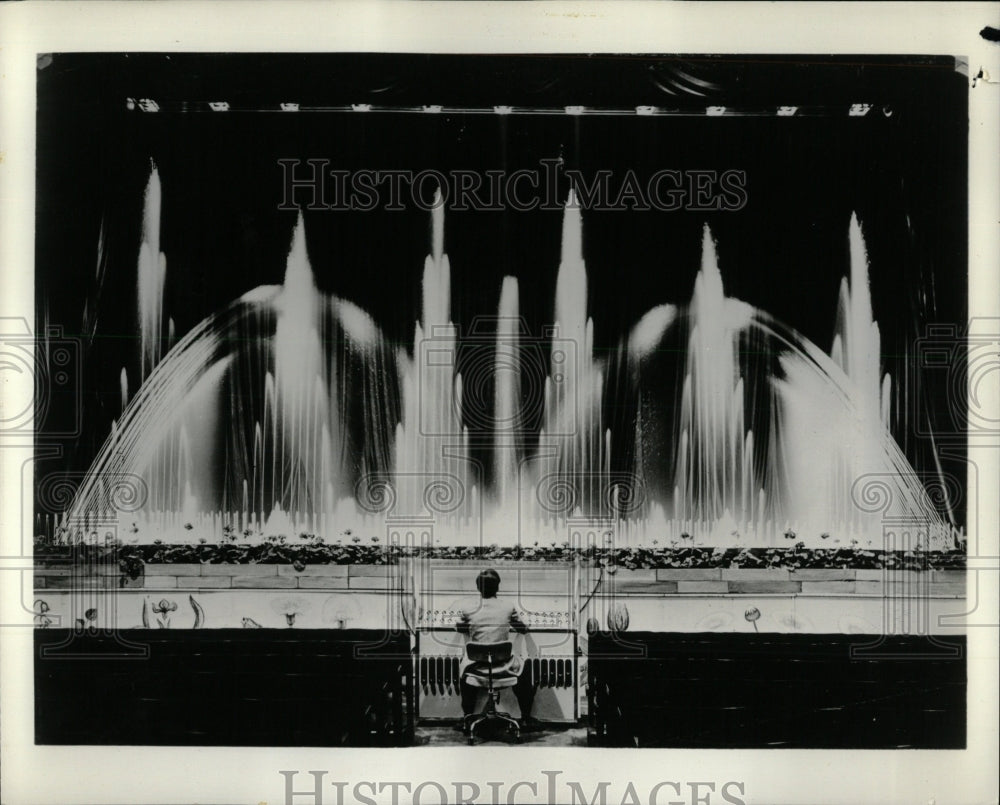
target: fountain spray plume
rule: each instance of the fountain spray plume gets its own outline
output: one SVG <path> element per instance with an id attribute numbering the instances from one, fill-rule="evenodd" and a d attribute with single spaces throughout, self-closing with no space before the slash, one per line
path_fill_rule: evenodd
<path id="1" fill-rule="evenodd" d="M 348 301 L 320 293 L 313 278 L 301 215 L 292 234 L 283 285 L 255 288 L 194 327 L 162 354 L 165 260 L 159 250 L 160 185 L 155 165 L 146 192 L 137 281 L 142 369 L 134 393 L 123 370 L 119 384 L 124 408 L 64 519 L 80 529 L 118 517 L 124 534 L 132 521 L 140 539 L 178 542 L 240 530 L 246 540 L 307 530 L 329 536 L 349 528 L 383 532 L 391 518 L 433 522 L 434 539 L 453 544 L 564 538 L 568 518 L 583 516 L 612 526 L 623 545 L 691 538 L 693 545 L 771 544 L 785 530 L 814 545 L 824 531 L 870 543 L 882 533 L 878 515 L 860 511 L 851 491 L 858 478 L 884 476 L 902 510 L 926 523 L 924 547 L 950 545 L 948 530 L 885 424 L 892 384 L 879 363 L 879 332 L 872 313 L 864 239 L 855 217 L 849 229 L 851 264 L 840 291 L 832 357 L 763 311 L 726 295 L 715 242 L 705 227 L 701 263 L 688 306 L 658 305 L 642 316 L 623 340 L 615 364 L 595 357 L 582 238 L 583 220 L 574 192 L 567 197 L 553 311 L 554 326 L 536 450 L 528 455 L 523 432 L 526 411 L 521 388 L 524 344 L 517 279 L 505 276 L 499 291 L 498 326 L 484 372 L 469 371 L 466 390 L 457 358 L 464 339 L 451 316 L 451 277 L 440 192 L 432 209 L 429 252 L 423 264 L 421 318 L 414 324 L 412 352 L 389 343 L 367 313 Z M 646 505 L 626 511 L 611 471 L 612 433 L 602 408 L 611 366 L 613 392 L 639 398 L 633 434 L 625 434 L 632 455 L 628 478 L 662 477 Z M 492 429 L 492 489 L 486 489 L 469 449 L 469 425 L 485 404 Z M 148 494 L 122 508 L 116 479 L 137 477 Z M 678 383 L 655 371 L 676 354 L 682 355 Z M 564 491 L 543 506 L 541 487 L 547 483 Z M 482 377 L 492 378 L 492 394 L 479 393 Z M 373 480 L 389 492 L 384 498 L 374 493 Z"/>
<path id="2" fill-rule="evenodd" d="M 753 472 L 753 462 L 747 460 L 747 451 L 753 440 L 745 419 L 746 398 L 740 356 L 741 337 L 751 321 L 752 307 L 725 295 L 714 241 L 706 224 L 703 232 L 702 259 L 688 313 L 689 327 L 686 367 L 682 388 L 680 419 L 675 443 L 677 451 L 673 508 L 674 516 L 682 520 L 705 522 L 725 521 L 726 528 L 752 519 L 750 508 L 757 496 L 758 484 Z"/>
<path id="3" fill-rule="evenodd" d="M 600 497 L 606 492 L 603 483 L 610 446 L 602 428 L 601 401 L 603 390 L 603 366 L 593 358 L 593 321 L 588 317 L 587 278 L 582 245 L 582 216 L 575 192 L 570 189 L 563 213 L 561 255 L 556 284 L 554 319 L 557 342 L 553 344 L 550 375 L 547 381 L 546 408 L 543 418 L 547 435 L 558 438 L 555 470 L 569 479 L 582 513 L 600 508 Z"/>
<path id="4" fill-rule="evenodd" d="M 451 319 L 451 276 L 449 259 L 444 250 L 444 207 L 441 194 L 437 189 L 432 209 L 431 230 L 431 252 L 425 259 L 422 281 L 422 318 L 415 324 L 412 359 L 401 349 L 397 354 L 399 381 L 402 392 L 402 420 L 396 428 L 394 461 L 395 515 L 423 516 L 427 514 L 426 503 L 430 494 L 454 494 L 460 502 L 457 516 L 464 516 L 475 507 L 479 494 L 477 473 L 469 458 L 469 433 L 463 419 L 462 378 L 458 370 L 458 331 Z"/>
<path id="5" fill-rule="evenodd" d="M 500 298 L 494 364 L 494 441 L 493 446 L 495 498 L 502 509 L 517 505 L 513 495 L 516 490 L 517 473 L 520 462 L 520 450 L 519 437 L 523 423 L 521 401 L 520 319 L 519 315 L 518 284 L 515 277 L 505 276 L 502 283 Z"/>
<path id="6" fill-rule="evenodd" d="M 159 174 L 155 164 L 151 162 L 151 171 L 145 192 L 142 234 L 138 263 L 137 295 L 140 319 L 140 382 L 145 379 L 161 359 L 163 336 L 163 297 L 166 275 L 166 257 L 160 250 L 161 186 Z"/>
<path id="7" fill-rule="evenodd" d="M 780 396 L 781 450 L 787 486 L 785 493 L 791 518 L 827 524 L 827 528 L 858 535 L 881 533 L 883 510 L 870 511 L 863 505 L 876 488 L 895 512 L 904 512 L 917 523 L 924 523 L 924 548 L 932 541 L 939 546 L 950 544 L 950 533 L 918 477 L 887 429 L 891 380 L 888 374 L 882 376 L 880 333 L 873 315 L 868 275 L 869 265 L 863 234 L 856 215 L 852 215 L 848 233 L 850 265 L 840 287 L 835 334 L 830 359 L 824 359 L 817 373 L 800 354 L 788 352 L 781 356 L 782 379 L 774 380 Z M 863 491 L 860 500 L 855 491 L 859 483 Z"/>

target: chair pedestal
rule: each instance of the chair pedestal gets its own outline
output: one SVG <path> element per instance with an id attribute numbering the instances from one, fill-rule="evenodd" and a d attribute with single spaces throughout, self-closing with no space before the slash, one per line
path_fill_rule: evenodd
<path id="1" fill-rule="evenodd" d="M 479 643 L 471 641 L 465 645 L 468 659 L 473 663 L 472 670 L 466 670 L 463 678 L 466 683 L 474 687 L 485 688 L 487 692 L 487 700 L 484 708 L 470 723 L 467 717 L 466 722 L 469 744 L 474 745 L 476 728 L 491 721 L 501 721 L 514 730 L 515 742 L 520 739 L 520 729 L 516 720 L 509 714 L 497 710 L 500 689 L 515 687 L 518 681 L 517 677 L 502 669 L 511 660 L 513 645 L 509 640 L 495 643 Z M 495 670 L 501 671 L 495 675 Z"/>
<path id="2" fill-rule="evenodd" d="M 479 726 L 493 722 L 502 722 L 513 731 L 515 742 L 520 740 L 520 726 L 515 718 L 508 713 L 496 709 L 499 702 L 500 689 L 490 687 L 487 691 L 487 701 L 482 711 L 478 714 L 465 717 L 466 729 L 468 736 L 469 744 L 473 745 L 475 741 L 475 731 Z"/>

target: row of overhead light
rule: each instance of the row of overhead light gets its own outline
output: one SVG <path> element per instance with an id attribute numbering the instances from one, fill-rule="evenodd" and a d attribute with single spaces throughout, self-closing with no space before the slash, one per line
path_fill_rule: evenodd
<path id="1" fill-rule="evenodd" d="M 482 108 L 446 108 L 441 105 L 425 105 L 417 107 L 378 107 L 365 103 L 333 107 L 305 107 L 305 111 L 342 112 L 419 112 L 431 114 L 446 112 L 508 115 L 513 114 L 549 114 L 561 111 L 569 115 L 615 115 L 633 111 L 640 116 L 675 115 L 700 115 L 700 112 L 641 105 L 632 110 L 589 108 L 573 105 L 560 108 L 534 109 L 500 105 Z M 829 114 L 829 107 L 779 106 L 775 109 L 753 110 L 716 105 L 705 107 L 703 114 L 707 116 L 768 116 L 774 114 L 783 117 Z M 143 112 L 158 112 L 162 108 L 155 100 L 147 98 L 126 98 L 128 110 L 138 109 Z M 870 103 L 855 103 L 848 106 L 847 115 L 851 117 L 865 117 L 875 106 Z M 293 112 L 304 111 L 300 104 L 292 102 L 281 102 L 276 109 L 256 109 L 252 111 L 270 111 Z M 210 101 L 202 108 L 214 112 L 224 112 L 231 111 L 230 103 L 224 101 Z M 893 114 L 890 106 L 881 106 L 882 115 L 888 117 Z"/>

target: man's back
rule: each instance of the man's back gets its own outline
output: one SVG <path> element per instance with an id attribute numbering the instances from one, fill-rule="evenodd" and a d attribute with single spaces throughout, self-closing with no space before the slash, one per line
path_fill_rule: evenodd
<path id="1" fill-rule="evenodd" d="M 482 681 L 474 685 L 469 682 L 470 676 L 484 677 L 486 663 L 473 663 L 469 656 L 468 643 L 486 644 L 510 641 L 511 630 L 521 633 L 527 633 L 527 627 L 514 606 L 497 595 L 500 584 L 500 577 L 494 569 L 487 569 L 480 572 L 476 580 L 476 586 L 481 596 L 480 600 L 465 608 L 456 626 L 457 630 L 466 635 L 468 639 L 459 670 L 462 695 L 462 708 L 466 718 L 462 725 L 466 726 L 475 706 L 477 693 L 483 686 Z M 524 720 L 530 715 L 534 694 L 533 684 L 529 676 L 521 674 L 524 664 L 520 653 L 524 648 L 515 645 L 509 659 L 501 664 L 494 663 L 491 670 L 493 678 L 499 673 L 520 677 L 513 688 Z"/>
<path id="2" fill-rule="evenodd" d="M 510 639 L 510 631 L 512 627 L 519 631 L 524 631 L 524 625 L 512 604 L 498 597 L 480 599 L 479 606 L 464 611 L 459 626 L 462 631 L 466 631 L 471 641 L 478 643 L 491 643 L 502 642 Z"/>

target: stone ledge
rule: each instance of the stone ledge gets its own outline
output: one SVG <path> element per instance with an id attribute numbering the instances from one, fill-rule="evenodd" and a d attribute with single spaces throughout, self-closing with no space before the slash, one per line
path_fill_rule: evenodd
<path id="1" fill-rule="evenodd" d="M 655 570 L 657 580 L 696 581 L 710 581 L 722 579 L 722 568 L 663 568 Z"/>
<path id="2" fill-rule="evenodd" d="M 144 588 L 149 589 L 176 589 L 178 586 L 178 577 L 174 576 L 150 575 L 144 576 Z"/>
<path id="3" fill-rule="evenodd" d="M 349 589 L 371 589 L 384 590 L 392 587 L 393 579 L 385 575 L 369 575 L 371 576 L 362 575 L 360 576 L 350 576 L 347 580 Z"/>
<path id="4" fill-rule="evenodd" d="M 699 593 L 703 594 L 707 593 L 712 594 L 727 594 L 729 591 L 729 582 L 718 580 L 699 580 L 689 581 L 677 580 L 677 592 L 681 594 Z"/>
<path id="5" fill-rule="evenodd" d="M 636 579 L 618 579 L 613 586 L 613 590 L 618 593 L 626 594 L 635 593 L 651 593 L 668 595 L 678 592 L 679 581 L 664 581 Z"/>
<path id="6" fill-rule="evenodd" d="M 930 570 L 932 583 L 943 582 L 960 582 L 964 584 L 967 577 L 967 570 Z"/>
<path id="7" fill-rule="evenodd" d="M 774 580 L 750 580 L 746 581 L 728 580 L 729 593 L 734 594 L 747 593 L 792 594 L 801 592 L 801 582 Z"/>
<path id="8" fill-rule="evenodd" d="M 348 574 L 349 565 L 337 564 L 306 564 L 301 571 L 296 569 L 293 565 L 276 565 L 277 569 L 277 574 L 280 576 L 301 577 L 305 576 L 314 577 L 322 576 L 341 577 L 346 578 Z"/>
<path id="9" fill-rule="evenodd" d="M 115 589 L 119 587 L 118 576 L 92 576 L 86 575 L 52 576 L 45 574 L 36 574 L 34 578 L 35 589 L 51 589 L 62 590 L 83 589 L 87 590 L 102 589 Z"/>
<path id="10" fill-rule="evenodd" d="M 856 592 L 856 582 L 853 580 L 831 580 L 827 581 L 815 580 L 803 580 L 801 583 L 801 590 L 803 595 L 817 593 L 852 594 Z"/>
<path id="11" fill-rule="evenodd" d="M 88 575 L 118 576 L 121 572 L 117 562 L 111 563 L 104 562 L 100 563 L 84 564 L 81 569 Z"/>
<path id="12" fill-rule="evenodd" d="M 605 577 L 606 583 L 610 576 L 619 579 L 630 579 L 634 581 L 650 582 L 658 580 L 657 575 L 657 571 L 653 569 L 640 569 L 619 568 L 613 573 L 605 572 Z M 668 579 L 658 579 L 662 581 Z"/>
<path id="13" fill-rule="evenodd" d="M 511 590 L 519 579 L 537 593 L 569 594 L 572 577 L 570 564 L 558 569 L 547 567 L 527 567 L 520 565 L 497 566 L 501 579 L 500 593 Z M 475 582 L 479 567 L 432 567 L 425 575 L 425 584 L 437 591 L 470 594 L 476 594 Z M 625 578 L 634 581 L 655 582 L 655 570 L 635 571 L 619 571 L 615 574 L 605 574 L 605 584 L 614 583 L 612 579 Z M 404 572 L 423 573 L 420 569 L 415 568 Z M 351 573 L 352 578 L 356 575 Z"/>
<path id="14" fill-rule="evenodd" d="M 900 597 L 963 597 L 966 593 L 966 570 L 921 571 L 884 569 L 812 568 L 795 570 L 779 568 L 687 568 L 631 569 L 618 567 L 613 574 L 605 572 L 603 590 L 629 595 L 673 595 L 677 594 L 740 595 L 767 594 L 792 595 L 844 595 Z M 403 565 L 305 565 L 301 571 L 284 564 L 152 564 L 145 565 L 146 576 L 127 580 L 123 589 L 135 588 L 196 590 L 201 589 L 350 589 L 374 591 L 390 589 L 400 577 L 418 570 L 411 562 Z M 516 571 L 534 594 L 567 594 L 570 566 L 521 562 L 495 563 L 507 576 Z M 35 567 L 34 584 L 36 590 L 98 590 L 119 588 L 119 574 L 75 574 L 71 569 Z M 440 565 L 432 575 L 434 588 L 442 592 L 473 593 L 475 580 L 469 575 L 480 566 L 470 562 L 462 571 L 455 565 Z M 588 589 L 599 573 L 596 568 L 582 567 Z"/>
<path id="15" fill-rule="evenodd" d="M 233 576 L 231 580 L 233 588 L 287 589 L 291 589 L 297 586 L 296 580 L 288 577 L 281 577 L 276 574 L 272 576 Z"/>
<path id="16" fill-rule="evenodd" d="M 182 589 L 218 589 L 225 588 L 227 589 L 232 587 L 232 578 L 229 576 L 217 576 L 201 577 L 181 576 L 177 578 L 177 588 Z"/>
<path id="17" fill-rule="evenodd" d="M 348 579 L 345 573 L 341 576 L 329 575 L 305 575 L 303 574 L 294 579 L 299 589 L 344 589 L 348 588 Z"/>
<path id="18" fill-rule="evenodd" d="M 967 593 L 966 585 L 964 581 L 960 583 L 951 583 L 941 582 L 935 583 L 933 580 L 929 587 L 929 593 L 931 597 L 946 596 L 965 597 Z"/>
<path id="19" fill-rule="evenodd" d="M 197 564 L 179 563 L 175 564 L 171 563 L 145 563 L 146 573 L 151 573 L 155 575 L 194 576 L 198 576 L 202 575 L 202 569 L 205 565 Z M 238 565 L 219 565 L 219 567 L 238 567 Z"/>
<path id="20" fill-rule="evenodd" d="M 857 577 L 857 570 L 848 568 L 804 568 L 802 569 L 796 569 L 790 573 L 789 578 L 798 581 L 854 581 Z"/>
<path id="21" fill-rule="evenodd" d="M 348 577 L 388 577 L 396 573 L 398 566 L 394 565 L 353 565 L 344 565 L 348 570 Z"/>
<path id="22" fill-rule="evenodd" d="M 723 568 L 721 571 L 723 580 L 746 581 L 787 581 L 790 577 L 790 571 L 785 568 Z"/>
<path id="23" fill-rule="evenodd" d="M 200 566 L 202 576 L 209 577 L 220 576 L 259 577 L 278 576 L 278 564 L 221 564 L 205 564 Z"/>

